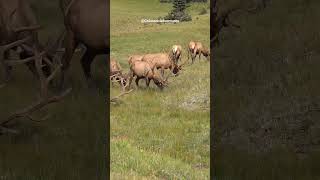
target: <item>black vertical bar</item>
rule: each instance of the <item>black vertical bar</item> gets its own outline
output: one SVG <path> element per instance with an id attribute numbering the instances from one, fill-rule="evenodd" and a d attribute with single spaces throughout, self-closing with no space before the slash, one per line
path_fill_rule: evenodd
<path id="1" fill-rule="evenodd" d="M 106 140 L 107 138 L 106 145 L 106 155 L 107 153 L 106 161 L 106 165 L 107 179 L 110 179 L 110 80 L 111 79 L 107 78 L 107 98 L 107 102 L 106 123 L 107 121 L 106 128 Z M 107 2 L 107 10 L 106 19 L 108 23 L 107 34 L 107 42 L 109 51 L 107 57 L 107 74 L 109 74 L 110 68 L 110 28 L 110 0 L 106 0 Z"/>
<path id="2" fill-rule="evenodd" d="M 214 141 L 213 143 L 214 135 L 214 111 L 213 113 L 214 107 L 214 102 L 215 102 L 213 98 L 214 88 L 214 60 L 215 62 L 214 55 L 214 51 L 213 36 L 215 29 L 214 21 L 216 17 L 215 11 L 214 11 L 216 7 L 216 0 L 210 0 L 210 53 L 211 51 L 210 56 L 210 176 L 211 178 L 209 179 L 213 179 L 214 175 L 213 165 L 214 157 L 214 152 L 213 147 Z"/>

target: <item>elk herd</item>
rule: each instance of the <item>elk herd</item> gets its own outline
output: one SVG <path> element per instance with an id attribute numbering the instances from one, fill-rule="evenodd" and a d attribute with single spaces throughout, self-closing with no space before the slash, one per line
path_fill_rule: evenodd
<path id="1" fill-rule="evenodd" d="M 131 88 L 131 84 L 134 79 L 137 87 L 139 87 L 139 80 L 144 79 L 148 88 L 151 80 L 160 90 L 169 85 L 168 84 L 168 78 L 171 77 L 177 76 L 182 69 L 183 66 L 187 64 L 191 57 L 191 64 L 193 64 L 198 55 L 199 62 L 202 54 L 209 61 L 210 54 L 209 50 L 205 47 L 199 42 L 190 41 L 187 47 L 188 58 L 185 62 L 181 63 L 182 55 L 182 45 L 173 45 L 168 53 L 159 53 L 141 54 L 137 54 L 129 56 L 128 61 L 129 68 L 128 72 L 124 73 L 123 70 L 118 61 L 111 57 L 110 66 L 110 80 L 113 86 L 114 82 L 118 82 L 123 91 Z M 168 75 L 165 78 L 165 70 L 169 71 Z"/>

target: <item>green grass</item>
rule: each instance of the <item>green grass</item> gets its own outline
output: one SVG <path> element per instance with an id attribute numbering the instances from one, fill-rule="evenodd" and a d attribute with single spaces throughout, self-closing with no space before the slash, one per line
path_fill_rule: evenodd
<path id="1" fill-rule="evenodd" d="M 184 72 L 177 77 L 171 78 L 169 86 L 161 92 L 153 83 L 150 88 L 146 88 L 142 79 L 140 83 L 142 88 L 136 88 L 133 82 L 134 92 L 122 98 L 123 104 L 111 106 L 111 177 L 118 179 L 134 178 L 141 179 L 209 179 L 209 133 L 210 119 L 209 108 L 210 78 L 209 63 L 203 58 L 199 63 L 198 59 L 193 66 L 186 66 Z M 128 71 L 127 58 L 133 54 L 139 54 L 163 52 L 167 52 L 173 44 L 181 44 L 185 49 L 189 40 L 195 40 L 203 42 L 205 46 L 209 48 L 209 14 L 197 16 L 203 6 L 208 8 L 208 4 L 193 4 L 189 9 L 195 20 L 191 22 L 172 24 L 143 24 L 139 21 L 144 18 L 153 19 L 166 15 L 171 8 L 171 4 L 160 4 L 157 0 L 149 1 L 129 1 L 111 1 L 111 57 L 117 59 L 125 71 Z M 120 90 L 117 85 L 111 89 L 111 96 L 118 94 Z M 183 53 L 183 61 L 186 60 L 187 54 L 184 48 Z"/>
<path id="2" fill-rule="evenodd" d="M 79 61 L 79 54 L 73 58 L 68 80 L 72 83 L 73 92 L 61 102 L 44 109 L 43 114 L 47 112 L 50 117 L 43 122 L 35 123 L 21 118 L 17 123 L 17 128 L 21 133 L 18 135 L 6 135 L 0 136 L 0 179 L 8 179 L 12 180 L 19 179 L 41 180 L 72 179 L 106 179 L 106 151 L 105 147 L 106 129 L 106 116 L 107 112 L 105 98 L 106 100 L 106 63 L 103 58 L 99 57 L 93 64 L 94 78 L 100 88 L 99 93 L 93 93 L 87 90 L 84 76 Z M 0 121 L 5 120 L 9 114 L 37 100 L 38 92 L 38 82 L 31 76 L 31 72 L 24 66 L 14 68 L 13 78 L 7 87 L 0 89 Z M 63 24 L 58 7 L 58 1 L 55 1 L 43 3 L 35 0 L 33 6 L 36 10 L 39 22 L 44 28 L 39 32 L 41 41 L 44 42 L 50 36 L 56 36 Z M 35 114 L 37 117 L 41 114 Z"/>

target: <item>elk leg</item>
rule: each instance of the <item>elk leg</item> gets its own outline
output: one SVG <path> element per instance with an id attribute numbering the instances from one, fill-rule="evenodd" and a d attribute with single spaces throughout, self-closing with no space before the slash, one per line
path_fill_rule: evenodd
<path id="1" fill-rule="evenodd" d="M 97 54 L 93 52 L 89 49 L 87 49 L 87 50 L 81 59 L 81 62 L 84 73 L 89 86 L 89 88 L 92 82 L 91 67 L 91 63 L 93 62 L 94 58 L 96 55 Z"/>
<path id="2" fill-rule="evenodd" d="M 192 61 L 191 65 L 192 64 L 194 63 L 195 55 L 196 54 L 192 54 L 191 57 Z"/>
<path id="3" fill-rule="evenodd" d="M 174 72 L 175 67 L 171 66 L 173 67 L 170 67 L 170 72 L 173 74 L 171 75 L 175 75 Z"/>
<path id="4" fill-rule="evenodd" d="M 135 81 L 136 82 L 136 86 L 139 87 L 139 80 L 142 78 L 138 77 L 137 77 Z"/>
<path id="5" fill-rule="evenodd" d="M 161 72 L 163 78 L 164 76 L 164 67 L 161 67 Z"/>
<path id="6" fill-rule="evenodd" d="M 146 86 L 149 87 L 150 81 L 150 79 L 148 78 L 146 78 Z"/>

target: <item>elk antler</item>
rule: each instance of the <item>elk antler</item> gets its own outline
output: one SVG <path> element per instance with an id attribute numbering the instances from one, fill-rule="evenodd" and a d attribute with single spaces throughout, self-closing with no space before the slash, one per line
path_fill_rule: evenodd
<path id="1" fill-rule="evenodd" d="M 18 118 L 26 118 L 33 121 L 36 121 L 30 114 L 36 111 L 41 109 L 45 106 L 59 101 L 71 92 L 71 88 L 69 89 L 68 89 L 59 95 L 51 97 L 46 99 L 42 99 L 39 101 L 23 109 L 16 112 L 9 116 L 9 117 L 7 120 L 0 123 L 0 127 L 1 125 L 2 127 L 9 123 L 11 121 Z"/>
<path id="2" fill-rule="evenodd" d="M 50 61 L 43 57 L 46 53 L 47 52 L 42 52 L 40 53 L 34 48 L 27 47 L 32 50 L 33 48 L 34 56 L 21 61 L 25 63 L 26 62 L 30 62 L 28 61 L 34 60 L 36 69 L 39 76 L 40 84 L 40 100 L 37 102 L 28 106 L 25 108 L 16 112 L 11 115 L 4 121 L 0 123 L 0 128 L 1 132 L 5 132 L 3 131 L 9 129 L 6 127 L 8 123 L 18 118 L 26 118 L 30 120 L 34 120 L 34 118 L 32 118 L 31 114 L 37 111 L 42 109 L 45 106 L 59 101 L 71 92 L 71 88 L 68 89 L 64 91 L 59 95 L 55 96 L 49 96 L 49 92 L 48 88 L 49 84 L 54 78 L 57 75 L 61 68 L 62 64 L 60 63 L 52 64 L 54 63 L 48 63 Z M 44 67 L 43 61 L 47 62 L 47 63 L 53 71 L 52 72 L 48 77 L 45 76 L 43 70 L 42 71 L 43 65 Z M 8 64 L 13 65 L 22 64 L 22 63 L 17 60 L 18 61 L 4 61 Z M 12 44 L 18 44 L 16 43 L 12 43 L 8 45 L 5 48 L 12 47 Z M 11 130 L 6 132 L 14 132 Z"/>
<path id="3" fill-rule="evenodd" d="M 128 74 L 122 74 L 122 71 L 114 71 L 112 72 L 116 74 L 114 74 L 110 76 L 110 81 L 115 82 L 119 82 L 122 88 L 122 91 L 126 91 L 125 90 L 128 86 L 129 85 L 128 81 L 130 77 L 129 76 Z"/>
<path id="4" fill-rule="evenodd" d="M 171 73 L 169 73 L 167 77 L 164 79 L 163 80 L 164 85 L 167 86 L 168 86 L 169 83 L 168 80 L 170 77 L 174 77 L 176 76 Z"/>
<path id="5" fill-rule="evenodd" d="M 132 89 L 128 91 L 121 91 L 123 92 L 118 95 L 110 99 L 110 102 L 113 103 L 117 103 L 119 101 L 120 97 L 130 93 L 134 90 Z"/>

